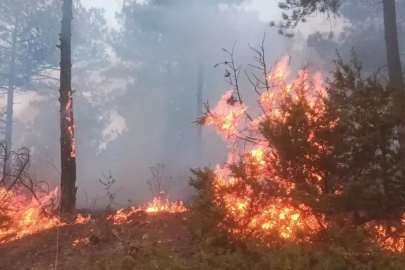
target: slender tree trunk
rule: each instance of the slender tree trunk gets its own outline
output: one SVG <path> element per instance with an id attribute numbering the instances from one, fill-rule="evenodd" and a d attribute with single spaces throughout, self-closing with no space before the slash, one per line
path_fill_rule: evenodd
<path id="1" fill-rule="evenodd" d="M 76 184 L 76 163 L 75 152 L 74 129 L 73 106 L 71 79 L 72 75 L 71 74 L 72 67 L 71 58 L 71 24 L 73 17 L 72 8 L 72 0 L 63 0 L 63 4 L 62 9 L 63 13 L 61 34 L 60 39 L 61 60 L 60 65 L 61 69 L 60 78 L 60 100 L 60 124 L 61 136 L 60 140 L 61 148 L 61 208 L 62 212 L 70 212 L 75 209 L 76 199 L 76 193 L 77 189 Z"/>
<path id="2" fill-rule="evenodd" d="M 9 67 L 8 82 L 7 101 L 6 122 L 5 137 L 7 149 L 8 153 L 10 153 L 12 149 L 12 139 L 13 117 L 14 94 L 15 86 L 15 73 L 17 42 L 18 22 L 18 18 L 16 18 L 15 26 L 12 33 L 11 54 L 10 62 Z M 6 168 L 5 175 L 5 180 L 7 184 L 10 180 L 11 166 L 11 162 L 7 157 L 5 167 Z"/>
<path id="3" fill-rule="evenodd" d="M 396 108 L 401 111 L 404 104 L 405 98 L 404 83 L 402 75 L 402 70 L 399 50 L 397 29 L 396 14 L 396 5 L 395 0 L 383 0 L 384 27 L 388 68 L 390 84 L 391 86 L 396 88 L 397 95 L 395 99 L 396 103 Z M 402 125 L 398 127 L 398 133 L 400 146 L 402 151 L 405 151 L 405 127 Z"/>
<path id="4" fill-rule="evenodd" d="M 166 92 L 165 100 L 168 104 L 166 108 L 167 112 L 166 116 L 167 116 L 165 133 L 164 142 L 164 157 L 166 165 L 170 168 L 170 162 L 172 158 L 173 153 L 172 153 L 175 134 L 175 127 L 173 124 L 173 115 L 172 110 L 174 109 L 172 104 L 168 101 L 173 99 L 172 74 L 172 61 L 168 60 L 166 68 L 167 68 L 166 88 Z"/>
<path id="5" fill-rule="evenodd" d="M 197 118 L 201 117 L 202 116 L 203 104 L 203 79 L 204 75 L 203 70 L 203 64 L 201 60 L 198 65 L 198 75 L 197 96 Z M 197 153 L 198 157 L 196 157 L 200 160 L 201 159 L 202 151 L 202 127 L 201 125 L 197 125 Z"/>

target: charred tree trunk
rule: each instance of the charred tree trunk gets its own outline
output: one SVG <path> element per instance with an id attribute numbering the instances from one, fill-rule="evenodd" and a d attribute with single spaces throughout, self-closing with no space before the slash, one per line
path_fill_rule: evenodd
<path id="1" fill-rule="evenodd" d="M 198 65 L 198 75 L 197 96 L 197 118 L 201 117 L 202 116 L 203 104 L 203 75 L 204 77 L 203 70 L 203 64 L 201 60 Z M 202 151 L 202 127 L 201 125 L 197 125 L 197 149 L 198 159 L 201 159 Z"/>
<path id="2" fill-rule="evenodd" d="M 71 23 L 73 18 L 72 5 L 72 0 L 63 0 L 63 7 L 62 5 L 63 16 L 61 24 L 60 44 L 61 56 L 60 69 L 61 67 L 60 80 L 60 96 L 59 100 L 60 104 L 60 125 L 61 135 L 60 139 L 61 149 L 61 203 L 60 207 L 63 212 L 70 212 L 75 209 L 76 199 L 76 193 L 77 189 L 76 184 L 76 163 L 75 152 L 74 129 L 73 106 L 71 80 L 72 75 L 71 72 L 72 68 L 71 57 Z"/>
<path id="3" fill-rule="evenodd" d="M 390 85 L 395 88 L 397 93 L 395 98 L 396 104 L 396 108 L 399 110 L 403 110 L 404 102 L 405 100 L 404 83 L 402 75 L 402 70 L 399 50 L 397 29 L 396 14 L 396 5 L 395 0 L 383 0 L 384 27 L 385 35 L 386 48 L 387 58 L 387 62 L 389 75 Z M 398 131 L 399 141 L 402 152 L 405 152 L 405 127 L 402 125 L 398 127 Z M 404 119 L 398 119 L 402 121 Z"/>

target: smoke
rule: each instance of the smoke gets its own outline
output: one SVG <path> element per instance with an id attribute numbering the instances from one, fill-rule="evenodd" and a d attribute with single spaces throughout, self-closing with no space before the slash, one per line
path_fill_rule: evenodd
<path id="1" fill-rule="evenodd" d="M 296 39 L 287 39 L 277 34 L 277 30 L 268 26 L 269 20 L 278 20 L 280 13 L 273 1 L 256 0 L 248 3 L 216 5 L 211 1 L 158 1 L 152 2 L 101 0 L 95 1 L 82 1 L 86 12 L 76 13 L 73 35 L 75 40 L 73 63 L 74 105 L 78 191 L 78 207 L 88 207 L 92 205 L 92 199 L 105 194 L 104 186 L 97 183 L 103 174 L 111 173 L 116 180 L 111 191 L 116 194 L 117 207 L 131 204 L 142 204 L 151 197 L 146 180 L 151 177 L 150 168 L 158 163 L 166 164 L 165 173 L 173 178 L 169 195 L 176 198 L 186 198 L 192 193 L 187 187 L 189 167 L 211 166 L 227 161 L 226 147 L 213 128 L 203 127 L 201 146 L 197 138 L 197 126 L 194 122 L 197 118 L 198 62 L 203 64 L 203 100 L 215 104 L 230 87 L 224 80 L 224 70 L 222 66 L 214 68 L 216 64 L 229 59 L 223 48 L 231 50 L 236 41 L 234 54 L 236 63 L 242 65 L 240 85 L 244 99 L 252 103 L 258 98 L 242 71 L 254 71 L 248 64 L 253 64 L 253 52 L 247 44 L 260 44 L 266 32 L 265 46 L 268 64 L 272 64 L 286 54 L 291 54 L 293 58 L 293 70 L 302 68 L 309 59 L 313 63 L 320 61 L 312 51 L 306 47 L 306 37 L 315 30 L 328 31 L 330 27 L 321 24 L 319 18 L 300 27 Z M 40 89 L 27 95 L 17 95 L 16 120 L 14 127 L 14 147 L 29 146 L 33 155 L 31 175 L 58 185 L 60 156 L 59 133 L 58 83 L 45 81 Z M 58 72 L 52 71 L 49 75 L 58 78 Z M 98 206 L 102 206 L 108 200 L 99 200 Z"/>

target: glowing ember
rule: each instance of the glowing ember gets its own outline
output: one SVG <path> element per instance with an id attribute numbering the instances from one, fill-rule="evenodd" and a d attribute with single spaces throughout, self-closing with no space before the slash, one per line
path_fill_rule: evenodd
<path id="1" fill-rule="evenodd" d="M 372 221 L 366 224 L 366 228 L 371 235 L 372 239 L 382 247 L 382 248 L 396 252 L 403 252 L 405 249 L 405 235 L 398 233 L 395 227 L 390 227 L 385 224 L 380 224 L 382 223 Z M 402 224 L 405 225 L 405 214 L 403 214 L 402 219 Z"/>
<path id="2" fill-rule="evenodd" d="M 83 239 L 78 239 L 74 240 L 74 243 L 73 241 L 72 246 L 76 247 L 89 244 L 90 242 L 91 241 L 87 238 L 81 238 Z"/>
<path id="3" fill-rule="evenodd" d="M 75 224 L 86 224 L 90 221 L 91 217 L 91 215 L 90 215 L 86 218 L 85 218 L 80 214 L 79 213 L 75 221 Z"/>
<path id="4" fill-rule="evenodd" d="M 230 230 L 231 233 L 244 237 L 251 235 L 261 239 L 267 235 L 276 233 L 282 238 L 291 239 L 295 239 L 295 233 L 301 231 L 313 232 L 314 233 L 320 229 L 321 225 L 317 219 L 313 216 L 310 209 L 304 205 L 300 205 L 296 207 L 293 206 L 290 199 L 275 199 L 261 206 L 259 210 L 254 214 L 248 211 L 247 206 L 252 203 L 249 187 L 244 195 L 245 196 L 230 194 L 223 195 L 220 191 L 224 188 L 235 186 L 240 184 L 240 179 L 230 176 L 231 174 L 228 168 L 222 168 L 218 165 L 215 174 L 214 188 L 216 191 L 216 202 L 220 204 L 224 203 L 227 211 L 226 221 L 234 221 L 245 225 L 243 230 Z M 249 161 L 247 173 L 249 174 L 249 167 L 256 168 L 256 172 L 251 174 L 250 177 L 264 177 L 263 170 L 265 165 L 264 156 L 264 152 L 261 148 L 260 150 L 254 150 L 248 154 L 253 158 Z M 295 187 L 286 183 L 279 183 L 284 185 L 284 189 L 286 193 L 290 193 Z"/>
<path id="5" fill-rule="evenodd" d="M 74 129 L 75 127 L 73 123 L 73 112 L 72 103 L 73 105 L 72 98 L 72 94 L 69 90 L 68 95 L 69 100 L 66 106 L 66 119 L 68 122 L 68 131 L 72 141 L 71 150 L 71 157 L 75 157 L 75 148 Z"/>

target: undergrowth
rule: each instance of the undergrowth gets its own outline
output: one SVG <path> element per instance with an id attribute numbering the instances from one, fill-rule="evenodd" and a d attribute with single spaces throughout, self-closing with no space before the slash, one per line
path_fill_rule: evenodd
<path id="1" fill-rule="evenodd" d="M 114 256 L 101 260 L 85 270 L 148 270 L 157 269 L 180 270 L 196 269 L 197 270 L 214 269 L 229 270 L 233 269 L 240 270 L 246 269 L 259 270 L 305 270 L 309 269 L 318 270 L 345 270 L 349 269 L 358 270 L 397 270 L 402 269 L 405 264 L 405 260 L 403 256 L 382 251 L 376 252 L 366 257 L 351 252 L 335 245 L 314 247 L 295 245 L 287 245 L 280 249 L 270 249 L 263 247 L 250 248 L 246 251 L 215 247 L 206 243 L 201 243 L 194 248 L 194 253 L 190 256 L 184 256 L 170 252 L 156 241 L 146 246 L 143 254 L 135 257 L 127 255 L 125 256 Z"/>

